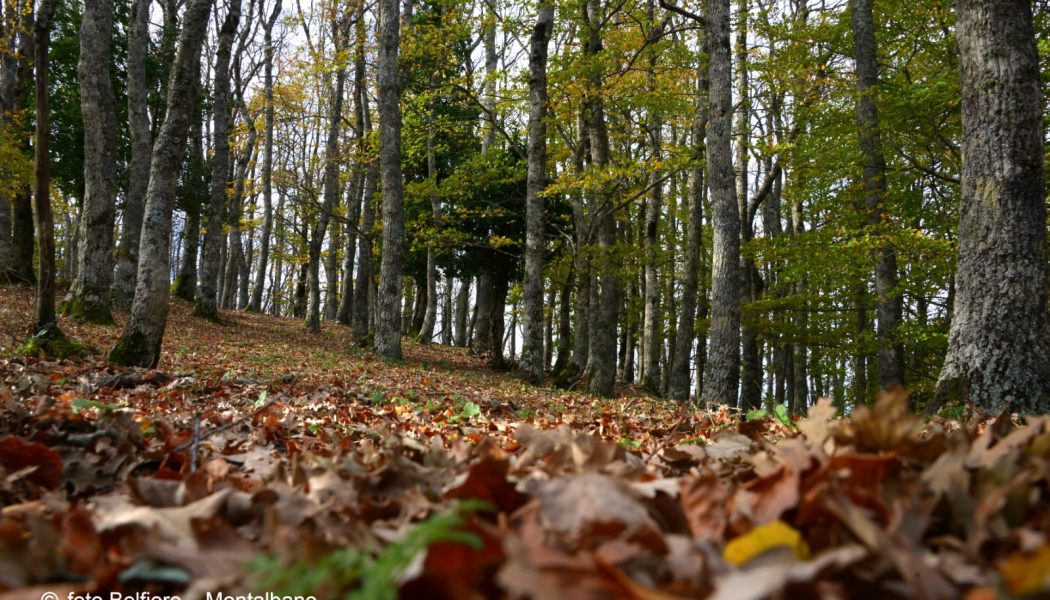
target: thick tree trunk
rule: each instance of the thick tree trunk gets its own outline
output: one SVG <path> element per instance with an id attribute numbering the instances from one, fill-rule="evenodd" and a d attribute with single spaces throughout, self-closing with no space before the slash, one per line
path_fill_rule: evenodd
<path id="1" fill-rule="evenodd" d="M 79 249 L 76 275 L 69 293 L 62 306 L 62 312 L 75 320 L 97 323 L 111 323 L 113 319 L 110 310 L 110 288 L 112 277 L 112 257 L 117 181 L 117 138 L 116 117 L 110 73 L 110 52 L 113 24 L 113 0 L 85 0 L 80 32 L 80 56 L 78 66 L 78 78 L 84 130 L 84 193 L 82 213 L 79 224 Z"/>
<path id="2" fill-rule="evenodd" d="M 329 226 L 329 249 L 324 258 L 326 275 L 324 298 L 324 320 L 331 321 L 336 320 L 339 300 L 339 256 L 342 251 L 342 233 L 339 220 L 330 219 Z M 348 197 L 348 202 L 352 201 Z"/>
<path id="3" fill-rule="evenodd" d="M 125 199 L 119 248 L 117 250 L 111 298 L 114 305 L 126 307 L 131 306 L 135 288 L 140 235 L 152 156 L 152 136 L 148 111 L 148 92 L 146 76 L 146 65 L 149 46 L 149 2 L 145 0 L 133 0 L 128 37 L 127 62 L 128 127 L 129 131 L 131 156 L 128 168 L 128 185 Z"/>
<path id="4" fill-rule="evenodd" d="M 139 256 L 136 290 L 130 318 L 120 339 L 110 354 L 110 360 L 119 364 L 152 367 L 158 363 L 168 310 L 169 284 L 169 254 L 171 238 L 171 221 L 180 166 L 184 153 L 193 105 L 185 100 L 194 88 L 212 0 L 190 0 L 187 5 L 167 97 L 165 118 L 158 135 L 151 168 Z"/>
<path id="5" fill-rule="evenodd" d="M 490 350 L 491 323 L 488 317 L 491 313 L 494 300 L 494 275 L 482 271 L 478 278 L 476 294 L 475 319 L 472 338 L 472 352 L 477 355 L 484 355 Z"/>
<path id="6" fill-rule="evenodd" d="M 42 0 L 36 19 L 34 33 L 34 51 L 36 110 L 35 153 L 34 168 L 35 188 L 33 200 L 38 234 L 39 258 L 39 273 L 37 297 L 36 331 L 42 331 L 56 322 L 55 300 L 55 254 L 52 210 L 50 204 L 50 157 L 49 64 L 49 48 L 52 23 L 57 0 Z"/>
<path id="7" fill-rule="evenodd" d="M 547 0 L 539 0 L 538 13 L 530 41 L 529 78 L 528 161 L 526 203 L 526 241 L 523 301 L 525 306 L 521 372 L 524 377 L 535 382 L 542 382 L 545 366 L 543 340 L 544 312 L 543 299 L 544 284 L 545 216 L 544 200 L 540 194 L 546 186 L 546 118 L 548 98 L 547 87 L 547 68 L 548 46 L 553 27 L 553 7 Z"/>
<path id="8" fill-rule="evenodd" d="M 740 223 L 732 162 L 731 131 L 733 110 L 732 101 L 732 63 L 730 53 L 730 0 L 707 0 L 707 35 L 709 40 L 710 102 L 710 116 L 707 126 L 708 178 L 712 209 L 713 243 L 711 310 L 711 321 L 708 358 L 705 365 L 704 384 L 701 401 L 706 405 L 737 405 L 740 364 Z"/>
<path id="9" fill-rule="evenodd" d="M 856 107 L 860 146 L 863 156 L 864 202 L 869 228 L 879 228 L 888 222 L 885 203 L 886 189 L 886 163 L 883 153 L 878 109 L 874 97 L 878 80 L 878 66 L 872 7 L 872 0 L 850 0 L 858 86 L 858 95 Z M 902 298 L 897 286 L 897 270 L 896 250 L 885 242 L 873 250 L 875 265 L 875 309 L 877 324 L 879 383 L 882 390 L 903 384 L 903 349 L 895 335 L 902 311 Z"/>
<path id="10" fill-rule="evenodd" d="M 981 1 L 958 0 L 956 32 L 961 61 L 963 144 L 962 195 L 955 305 L 950 328 L 948 354 L 938 382 L 934 406 L 953 401 L 973 402 L 988 413 L 1009 410 L 1037 414 L 1050 412 L 1050 352 L 1048 348 L 1046 211 L 1039 58 L 1033 25 L 1032 3 L 1026 0 Z"/>
<path id="11" fill-rule="evenodd" d="M 230 153 L 229 149 L 230 91 L 229 70 L 233 45 L 240 17 L 240 0 L 231 0 L 228 12 L 219 31 L 219 40 L 214 70 L 213 121 L 213 155 L 203 261 L 199 287 L 193 314 L 204 318 L 213 319 L 218 318 L 217 301 L 220 253 L 223 242 L 222 227 L 227 198 Z"/>
<path id="12" fill-rule="evenodd" d="M 398 62 L 400 34 L 399 0 L 379 0 L 378 63 L 377 67 L 378 101 L 380 128 L 380 165 L 383 205 L 383 240 L 380 271 L 379 293 L 375 332 L 375 346 L 378 356 L 387 360 L 401 360 L 400 309 L 405 237 L 404 227 L 403 182 L 401 164 L 401 133 L 400 80 Z"/>

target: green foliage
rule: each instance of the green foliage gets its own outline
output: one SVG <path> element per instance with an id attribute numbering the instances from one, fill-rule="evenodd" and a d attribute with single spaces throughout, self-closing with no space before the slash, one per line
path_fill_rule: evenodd
<path id="1" fill-rule="evenodd" d="M 761 420 L 767 418 L 772 418 L 788 428 L 794 428 L 795 425 L 790 416 L 787 406 L 778 403 L 771 412 L 764 409 L 753 409 L 747 412 L 745 416 L 745 421 L 752 421 Z"/>
<path id="2" fill-rule="evenodd" d="M 256 589 L 289 596 L 304 595 L 351 600 L 391 600 L 397 598 L 399 578 L 418 555 L 434 544 L 441 542 L 459 543 L 479 550 L 483 544 L 479 536 L 464 529 L 473 512 L 492 510 L 487 503 L 475 500 L 467 500 L 459 503 L 446 513 L 436 514 L 412 527 L 403 538 L 391 544 L 377 554 L 359 548 L 349 547 L 336 550 L 313 560 L 297 560 L 289 564 L 273 556 L 259 556 L 248 566 L 257 579 Z"/>

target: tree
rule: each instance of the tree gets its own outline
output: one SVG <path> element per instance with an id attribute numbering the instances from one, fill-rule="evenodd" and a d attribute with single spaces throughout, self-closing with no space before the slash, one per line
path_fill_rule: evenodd
<path id="1" fill-rule="evenodd" d="M 950 402 L 971 402 L 992 413 L 1007 410 L 1041 413 L 1050 412 L 1050 324 L 1047 313 L 1047 253 L 1040 69 L 1033 24 L 1032 3 L 1025 0 L 958 0 L 956 32 L 961 63 L 963 136 L 962 198 L 955 301 L 945 362 L 937 386 L 934 407 Z"/>
<path id="2" fill-rule="evenodd" d="M 547 63 L 548 45 L 553 27 L 553 6 L 546 0 L 538 2 L 538 13 L 530 41 L 529 78 L 528 163 L 526 205 L 526 237 L 524 291 L 524 330 L 521 369 L 526 377 L 537 382 L 542 381 L 545 366 L 543 340 L 544 324 L 543 295 L 545 236 L 544 225 L 544 200 L 541 194 L 546 184 L 546 117 L 548 97 L 547 88 Z"/>
<path id="3" fill-rule="evenodd" d="M 260 236 L 259 258 L 254 285 L 248 307 L 248 311 L 257 312 L 262 311 L 262 300 L 269 257 L 273 215 L 272 198 L 272 181 L 274 114 L 273 75 L 273 29 L 281 10 L 282 2 L 277 0 L 263 25 L 264 35 L 263 83 L 264 93 L 264 130 L 263 153 L 261 170 L 263 207 L 263 218 Z"/>
<path id="4" fill-rule="evenodd" d="M 55 301 L 55 252 L 50 190 L 50 132 L 49 109 L 49 49 L 51 30 L 57 0 L 42 0 L 37 12 L 34 30 L 34 50 L 36 113 L 36 125 L 33 205 L 38 233 L 39 259 L 39 273 L 37 293 L 37 311 L 35 327 L 38 332 L 54 325 L 56 320 Z"/>
<path id="5" fill-rule="evenodd" d="M 204 256 L 201 265 L 202 269 L 193 314 L 214 320 L 218 316 L 217 303 L 218 279 L 220 275 L 219 262 L 223 238 L 222 223 L 227 201 L 228 177 L 230 158 L 229 139 L 230 101 L 230 85 L 229 70 L 233 45 L 240 17 L 241 0 L 230 0 L 228 12 L 219 31 L 219 42 L 216 54 L 214 74 L 213 117 L 213 134 L 214 138 L 206 233 L 204 241 Z"/>
<path id="6" fill-rule="evenodd" d="M 713 234 L 712 262 L 711 325 L 701 401 L 707 405 L 725 404 L 736 406 L 739 380 L 740 354 L 740 215 L 737 203 L 731 150 L 732 98 L 732 65 L 730 53 L 730 0 L 707 0 L 706 31 L 709 42 L 710 116 L 707 125 L 708 184 L 711 198 Z"/>
<path id="7" fill-rule="evenodd" d="M 191 0 L 187 5 L 168 88 L 165 117 L 158 134 L 151 166 L 138 264 L 136 290 L 130 318 L 120 338 L 108 358 L 118 364 L 152 367 L 158 363 L 168 311 L 169 287 L 169 255 L 171 239 L 171 223 L 180 165 L 184 155 L 193 103 L 185 101 L 195 88 L 202 43 L 206 32 L 211 0 Z"/>
<path id="8" fill-rule="evenodd" d="M 140 235 L 152 155 L 152 135 L 148 111 L 147 63 L 149 44 L 149 2 L 145 0 L 133 0 L 128 37 L 127 74 L 127 109 L 131 151 L 120 241 L 117 252 L 111 296 L 113 304 L 120 306 L 130 306 L 134 295 Z"/>
<path id="9" fill-rule="evenodd" d="M 400 77 L 398 63 L 400 32 L 400 8 L 398 0 L 380 0 L 379 5 L 377 78 L 380 139 L 379 157 L 382 192 L 383 229 L 378 303 L 375 331 L 375 349 L 380 358 L 391 360 L 401 360 L 401 312 L 400 308 L 405 245 L 403 195 L 404 187 L 401 166 L 401 136 Z"/>
<path id="10" fill-rule="evenodd" d="M 84 146 L 84 195 L 79 236 L 80 246 L 75 280 L 62 307 L 64 313 L 77 320 L 100 323 L 111 323 L 110 302 L 110 286 L 112 279 L 112 253 L 117 183 L 117 129 L 109 62 L 113 23 L 113 0 L 85 0 L 80 33 L 80 59 L 78 69 L 82 115 L 85 129 Z"/>
<path id="11" fill-rule="evenodd" d="M 886 193 L 886 163 L 882 147 L 879 112 L 874 98 L 878 82 L 878 69 L 872 0 L 850 0 L 851 18 L 855 50 L 858 95 L 856 109 L 861 151 L 863 156 L 864 206 L 869 227 L 877 227 L 887 222 Z M 897 263 L 895 249 L 881 243 L 873 252 L 875 263 L 875 281 L 879 376 L 880 388 L 884 390 L 903 384 L 902 352 L 899 342 L 895 338 L 902 311 L 901 295 L 897 287 Z"/>

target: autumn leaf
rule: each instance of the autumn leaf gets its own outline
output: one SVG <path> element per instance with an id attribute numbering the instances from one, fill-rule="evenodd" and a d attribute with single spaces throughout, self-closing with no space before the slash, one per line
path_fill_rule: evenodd
<path id="1" fill-rule="evenodd" d="M 797 560 L 804 560 L 809 556 L 809 551 L 799 532 L 779 519 L 753 528 L 748 533 L 730 540 L 727 544 L 723 554 L 726 561 L 733 565 L 742 566 L 754 558 L 774 548 L 788 548 Z"/>

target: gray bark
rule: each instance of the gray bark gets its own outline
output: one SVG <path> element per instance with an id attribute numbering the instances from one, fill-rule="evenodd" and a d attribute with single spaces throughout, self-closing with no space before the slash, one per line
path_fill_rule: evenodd
<path id="1" fill-rule="evenodd" d="M 339 142 L 342 120 L 343 95 L 346 78 L 346 68 L 343 63 L 336 67 L 335 84 L 329 91 L 331 106 L 328 116 L 329 122 L 325 153 L 323 205 L 312 232 L 308 245 L 309 301 L 305 323 L 306 329 L 311 332 L 320 332 L 321 307 L 320 273 L 321 251 L 331 216 L 337 205 L 341 187 L 339 183 L 339 171 L 340 149 Z M 333 34 L 336 52 L 340 52 L 344 45 L 341 40 L 345 38 L 345 22 L 341 17 L 333 25 Z"/>
<path id="2" fill-rule="evenodd" d="M 467 325 L 469 309 L 469 297 L 471 284 L 471 280 L 469 277 L 461 281 L 455 302 L 455 320 L 454 343 L 456 347 L 464 347 L 467 343 Z"/>
<path id="3" fill-rule="evenodd" d="M 78 261 L 76 275 L 63 307 L 63 312 L 76 320 L 101 323 L 113 322 L 110 307 L 113 235 L 117 186 L 117 139 L 116 116 L 109 68 L 113 20 L 113 0 L 85 0 L 80 32 L 80 56 L 78 66 L 78 78 L 84 130 L 84 174 L 85 182 L 82 214 L 80 222 Z"/>
<path id="4" fill-rule="evenodd" d="M 496 31 L 497 21 L 495 11 L 495 0 L 485 1 L 485 14 L 482 32 L 485 56 L 485 78 L 482 102 L 485 115 L 485 125 L 481 149 L 483 154 L 495 145 L 497 125 L 496 120 L 496 81 L 498 74 L 498 57 L 496 47 Z"/>
<path id="5" fill-rule="evenodd" d="M 694 167 L 692 171 L 689 201 L 683 286 L 674 345 L 674 352 L 668 380 L 668 396 L 673 400 L 688 401 L 690 392 L 690 362 L 695 333 L 695 324 L 698 298 L 699 276 L 702 249 L 704 172 L 700 166 L 705 159 L 706 150 L 705 137 L 708 110 L 707 101 L 708 92 L 707 65 L 702 63 L 698 69 L 698 91 L 699 101 L 691 132 L 692 138 Z"/>
<path id="6" fill-rule="evenodd" d="M 597 300 L 591 307 L 592 314 L 588 360 L 584 375 L 591 393 L 606 397 L 613 396 L 616 372 L 617 320 L 622 292 L 620 266 L 612 256 L 617 242 L 616 223 L 612 199 L 606 189 L 595 194 L 592 217 L 594 221 L 600 253 L 599 269 L 595 279 L 596 287 L 592 288 Z M 601 91 L 603 83 L 601 73 L 594 71 L 588 76 L 592 95 L 586 102 L 586 119 L 592 163 L 600 169 L 606 168 L 610 160 L 609 137 Z M 595 0 L 588 0 L 584 8 L 587 28 L 584 50 L 586 56 L 597 57 L 603 49 L 599 3 Z"/>
<path id="7" fill-rule="evenodd" d="M 222 226 L 227 197 L 230 152 L 229 148 L 230 92 L 229 70 L 233 44 L 239 22 L 241 6 L 240 0 L 231 0 L 228 12 L 220 29 L 214 69 L 213 128 L 213 145 L 212 168 L 201 274 L 194 312 L 197 316 L 213 319 L 218 316 L 218 287 L 220 251 L 223 244 Z"/>
<path id="8" fill-rule="evenodd" d="M 265 278 L 269 260 L 270 242 L 273 215 L 272 198 L 273 133 L 274 127 L 273 68 L 273 57 L 274 51 L 272 33 L 282 5 L 281 1 L 277 0 L 268 19 L 264 22 L 264 63 L 263 67 L 264 99 L 264 134 L 263 157 L 261 169 L 263 208 L 263 217 L 260 235 L 259 259 L 252 294 L 248 306 L 248 311 L 257 312 L 262 311 L 262 300 L 265 284 Z"/>
<path id="9" fill-rule="evenodd" d="M 149 2 L 145 0 L 133 0 L 128 36 L 126 77 L 128 110 L 128 122 L 131 156 L 128 168 L 128 181 L 119 247 L 117 251 L 111 298 L 114 305 L 125 307 L 130 306 L 133 300 L 141 229 L 152 156 L 152 138 L 148 110 L 148 93 L 146 77 L 146 64 L 149 47 Z"/>
<path id="10" fill-rule="evenodd" d="M 1008 410 L 1040 414 L 1050 412 L 1050 355 L 1048 351 L 1046 211 L 1039 58 L 1033 25 L 1032 3 L 1026 0 L 981 1 L 958 0 L 956 29 L 961 65 L 963 142 L 962 195 L 955 305 L 950 328 L 948 353 L 938 382 L 934 405 L 950 401 L 973 402 L 988 413 Z"/>
<path id="11" fill-rule="evenodd" d="M 432 213 L 432 220 L 436 223 L 440 221 L 442 210 L 440 199 L 437 192 L 438 178 L 436 151 L 435 145 L 436 139 L 436 117 L 437 89 L 440 82 L 440 76 L 436 72 L 431 76 L 429 90 L 429 111 L 427 129 L 426 151 L 427 155 L 427 173 L 431 188 L 429 196 Z M 426 303 L 422 323 L 417 331 L 421 343 L 428 344 L 432 342 L 437 319 L 438 303 L 438 277 L 435 250 L 432 243 L 428 243 L 426 263 Z"/>
<path id="12" fill-rule="evenodd" d="M 731 145 L 732 105 L 732 64 L 730 52 L 730 0 L 707 0 L 707 35 L 709 40 L 710 114 L 707 126 L 708 180 L 711 201 L 713 229 L 711 315 L 708 356 L 705 364 L 704 383 L 701 400 L 706 405 L 736 405 L 740 370 L 740 220 L 736 197 Z"/>
<path id="13" fill-rule="evenodd" d="M 193 105 L 185 100 L 194 87 L 211 4 L 211 0 L 190 0 L 187 5 L 167 97 L 165 118 L 158 135 L 151 167 L 138 264 L 136 290 L 130 318 L 119 340 L 110 355 L 110 360 L 118 364 L 154 367 L 158 363 L 168 310 L 169 284 L 169 254 L 171 239 L 171 221 L 180 166 L 184 153 Z"/>
<path id="14" fill-rule="evenodd" d="M 377 69 L 380 133 L 380 165 L 383 205 L 383 241 L 380 272 L 379 292 L 375 331 L 375 345 L 377 354 L 383 359 L 398 360 L 402 358 L 400 311 L 405 235 L 404 229 L 403 182 L 401 164 L 401 126 L 400 87 L 398 61 L 400 35 L 399 8 L 398 0 L 379 0 L 378 62 Z"/>
<path id="15" fill-rule="evenodd" d="M 872 8 L 872 0 L 850 0 L 852 29 L 854 38 L 858 93 L 856 113 L 860 145 L 863 157 L 863 174 L 865 193 L 864 203 L 869 227 L 877 228 L 887 222 L 885 201 L 886 189 L 886 164 L 882 147 L 879 112 L 874 97 L 878 80 L 878 68 Z M 900 344 L 896 339 L 896 330 L 902 314 L 902 298 L 897 286 L 897 270 L 896 250 L 884 242 L 872 251 L 875 264 L 875 309 L 877 324 L 879 383 L 882 390 L 903 384 L 903 352 Z"/>
<path id="16" fill-rule="evenodd" d="M 375 217 L 375 196 L 377 191 L 379 176 L 379 164 L 376 159 L 369 157 L 363 183 L 361 230 L 363 234 L 358 239 L 358 257 L 357 278 L 355 283 L 351 322 L 352 336 L 355 343 L 359 346 L 365 346 L 370 332 L 370 316 L 374 298 L 371 293 L 373 288 L 373 246 L 372 233 Z M 366 91 L 362 86 L 359 90 L 362 111 L 361 115 L 364 134 L 369 134 L 372 130 Z M 359 37 L 363 39 L 363 26 L 359 31 Z"/>
<path id="17" fill-rule="evenodd" d="M 538 13 L 530 41 L 529 78 L 528 161 L 526 206 L 526 239 L 523 301 L 524 305 L 524 325 L 521 370 L 525 377 L 536 382 L 542 381 L 545 367 L 543 338 L 544 330 L 544 309 L 543 300 L 545 235 L 544 230 L 545 213 L 544 200 L 540 195 L 546 185 L 546 116 L 548 99 L 547 86 L 547 69 L 548 47 L 553 27 L 553 7 L 548 1 L 539 0 Z"/>

